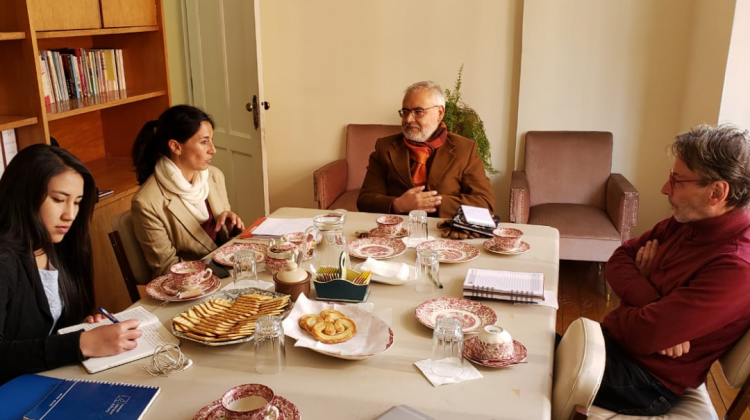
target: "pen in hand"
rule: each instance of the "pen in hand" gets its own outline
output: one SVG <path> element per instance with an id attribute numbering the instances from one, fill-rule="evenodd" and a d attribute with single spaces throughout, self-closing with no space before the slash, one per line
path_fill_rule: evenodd
<path id="1" fill-rule="evenodd" d="M 111 313 L 102 307 L 100 307 L 99 306 L 98 311 L 113 323 L 119 323 L 119 320 L 114 317 Z"/>

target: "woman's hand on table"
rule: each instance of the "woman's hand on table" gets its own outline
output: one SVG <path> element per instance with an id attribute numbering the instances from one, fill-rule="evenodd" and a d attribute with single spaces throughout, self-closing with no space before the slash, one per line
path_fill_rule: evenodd
<path id="1" fill-rule="evenodd" d="M 138 345 L 136 341 L 142 335 L 142 331 L 137 329 L 141 321 L 132 319 L 109 325 L 101 326 L 89 331 L 85 331 L 81 334 L 79 344 L 80 350 L 84 357 L 98 357 L 115 355 L 134 348 Z"/>
<path id="2" fill-rule="evenodd" d="M 229 211 L 225 211 L 220 214 L 217 220 L 217 225 L 214 231 L 218 232 L 224 224 L 227 228 L 227 231 L 230 232 L 234 229 L 244 230 L 244 224 L 240 218 L 236 213 Z"/>

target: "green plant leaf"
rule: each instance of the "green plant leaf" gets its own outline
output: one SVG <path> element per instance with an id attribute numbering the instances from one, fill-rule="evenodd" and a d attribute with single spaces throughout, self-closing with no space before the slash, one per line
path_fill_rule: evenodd
<path id="1" fill-rule="evenodd" d="M 443 119 L 447 127 L 448 131 L 473 140 L 477 142 L 478 153 L 483 162 L 485 170 L 488 174 L 496 174 L 500 173 L 492 165 L 491 159 L 490 144 L 485 132 L 484 124 L 481 118 L 475 110 L 462 101 L 460 89 L 462 82 L 462 78 L 463 64 L 458 70 L 458 76 L 454 85 L 453 91 L 446 89 L 445 94 L 446 99 L 445 112 Z"/>

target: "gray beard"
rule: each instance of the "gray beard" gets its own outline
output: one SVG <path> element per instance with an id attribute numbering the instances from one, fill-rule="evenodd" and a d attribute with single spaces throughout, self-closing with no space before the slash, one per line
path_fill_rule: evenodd
<path id="1" fill-rule="evenodd" d="M 402 132 L 407 139 L 411 141 L 418 142 L 426 142 L 431 136 L 434 132 L 435 130 L 428 134 L 425 133 L 421 130 L 418 131 L 418 133 L 409 133 L 405 132 L 402 128 Z"/>

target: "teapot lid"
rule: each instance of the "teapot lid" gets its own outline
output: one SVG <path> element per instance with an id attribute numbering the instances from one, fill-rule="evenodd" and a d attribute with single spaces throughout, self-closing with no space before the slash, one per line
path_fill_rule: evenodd
<path id="1" fill-rule="evenodd" d="M 291 261 L 287 261 L 285 266 L 282 270 L 277 273 L 276 277 L 280 282 L 289 283 L 295 283 L 304 280 L 308 277 L 307 271 L 301 268 L 299 268 L 296 262 L 289 260 Z"/>

